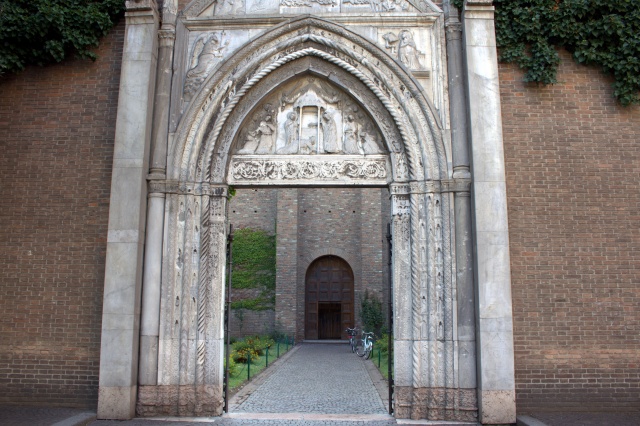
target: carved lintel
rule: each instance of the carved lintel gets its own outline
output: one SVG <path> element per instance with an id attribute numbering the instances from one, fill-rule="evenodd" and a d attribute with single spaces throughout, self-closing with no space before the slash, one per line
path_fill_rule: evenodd
<path id="1" fill-rule="evenodd" d="M 148 189 L 149 193 L 158 193 L 169 194 L 202 196 L 221 197 L 226 197 L 228 194 L 228 187 L 225 185 L 214 185 L 204 182 L 183 182 L 172 180 L 168 180 L 158 175 L 148 175 Z"/>
<path id="2" fill-rule="evenodd" d="M 383 156 L 368 157 L 348 156 L 288 156 L 284 158 L 276 156 L 268 158 L 261 156 L 242 156 L 232 159 L 229 172 L 229 181 L 241 183 L 273 183 L 294 181 L 298 182 L 333 182 L 366 181 L 375 184 L 386 183 L 387 174 L 387 158 Z"/>

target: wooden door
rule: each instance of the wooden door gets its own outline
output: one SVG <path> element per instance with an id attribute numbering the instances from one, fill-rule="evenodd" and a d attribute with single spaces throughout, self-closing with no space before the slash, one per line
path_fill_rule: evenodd
<path id="1" fill-rule="evenodd" d="M 347 262 L 336 256 L 326 256 L 318 259 L 309 266 L 306 276 L 305 339 L 331 339 L 348 338 L 344 332 L 347 327 L 353 327 L 354 323 L 353 306 L 354 292 L 353 273 Z"/>

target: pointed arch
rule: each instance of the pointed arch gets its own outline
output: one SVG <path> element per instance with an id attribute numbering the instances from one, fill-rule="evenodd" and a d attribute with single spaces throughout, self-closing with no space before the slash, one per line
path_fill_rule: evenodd
<path id="1" fill-rule="evenodd" d="M 314 17 L 301 17 L 283 23 L 242 47 L 205 81 L 183 116 L 177 130 L 168 172 L 171 178 L 182 182 L 211 183 L 225 183 L 218 179 L 226 174 L 219 171 L 226 168 L 230 146 L 222 143 L 220 138 L 221 132 L 231 114 L 243 97 L 262 80 L 287 64 L 305 57 L 316 57 L 331 64 L 337 69 L 356 78 L 371 91 L 392 118 L 401 138 L 393 147 L 390 140 L 386 141 L 393 158 L 405 154 L 410 180 L 442 180 L 449 176 L 441 126 L 435 110 L 419 85 L 407 71 L 385 52 L 371 42 L 339 25 Z M 219 178 L 211 182 L 212 175 Z"/>

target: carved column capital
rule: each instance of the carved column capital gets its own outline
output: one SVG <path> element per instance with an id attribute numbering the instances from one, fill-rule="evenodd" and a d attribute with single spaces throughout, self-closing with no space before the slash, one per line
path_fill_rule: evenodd
<path id="1" fill-rule="evenodd" d="M 163 24 L 162 30 L 159 30 L 158 35 L 160 46 L 169 46 L 169 47 L 173 46 L 176 37 L 175 32 L 175 27 L 172 25 Z"/>
<path id="2" fill-rule="evenodd" d="M 442 180 L 442 192 L 452 192 L 456 193 L 463 192 L 469 193 L 471 184 L 471 179 L 467 178 L 456 178 L 448 180 Z"/>
<path id="3" fill-rule="evenodd" d="M 168 194 L 185 195 L 204 196 L 224 198 L 228 196 L 228 185 L 214 185 L 206 182 L 202 183 L 198 182 L 185 182 L 167 179 L 161 174 L 151 174 L 147 176 L 148 184 L 148 189 L 149 193 L 157 193 Z"/>

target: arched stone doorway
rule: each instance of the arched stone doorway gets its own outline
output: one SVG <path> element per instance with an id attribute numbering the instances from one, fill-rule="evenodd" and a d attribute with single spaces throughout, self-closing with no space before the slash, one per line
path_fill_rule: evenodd
<path id="1" fill-rule="evenodd" d="M 144 205 L 147 193 L 131 183 L 148 181 L 147 229 L 128 227 L 130 214 L 120 207 L 112 209 L 109 232 L 101 362 L 99 418 L 130 418 L 134 402 L 140 415 L 218 415 L 222 412 L 223 320 L 226 269 L 225 255 L 228 220 L 226 212 L 229 185 L 342 186 L 388 186 L 391 195 L 392 275 L 393 282 L 395 415 L 400 418 L 476 421 L 478 413 L 484 423 L 509 423 L 513 413 L 513 371 L 509 367 L 512 350 L 506 223 L 499 153 L 483 151 L 485 141 L 501 141 L 499 122 L 479 119 L 470 129 L 474 133 L 476 194 L 487 207 L 476 220 L 479 253 L 487 253 L 479 264 L 476 293 L 456 282 L 464 253 L 453 249 L 470 237 L 470 225 L 453 226 L 469 197 L 470 174 L 465 166 L 454 172 L 447 128 L 446 75 L 435 72 L 442 69 L 444 26 L 440 9 L 428 1 L 414 28 L 430 32 L 434 71 L 411 72 L 387 42 L 401 32 L 395 13 L 389 26 L 380 20 L 379 37 L 369 30 L 372 17 L 358 14 L 359 22 L 339 16 L 336 22 L 307 15 L 262 22 L 262 30 L 253 33 L 233 22 L 198 18 L 198 13 L 212 11 L 213 0 L 193 0 L 180 16 L 177 28 L 163 18 L 159 61 L 166 71 L 158 72 L 158 99 L 170 99 L 153 120 L 157 134 L 139 134 L 148 117 L 133 121 L 127 117 L 144 97 L 136 90 L 121 99 L 112 191 L 123 199 L 112 198 L 112 206 Z M 129 2 L 126 45 L 122 87 L 140 87 L 154 84 L 155 1 Z M 480 37 L 493 31 L 475 30 L 469 68 L 471 98 L 489 107 L 468 109 L 475 115 L 482 109 L 490 119 L 499 112 L 496 67 L 485 67 L 495 50 Z M 385 152 L 364 161 L 340 160 L 335 152 L 327 148 L 328 134 L 354 134 L 354 122 L 370 137 L 375 133 L 349 117 L 360 113 L 375 125 Z M 272 114 L 265 100 L 276 88 L 309 77 L 321 79 L 332 89 L 311 98 L 279 96 L 280 117 Z M 295 135 L 298 154 L 282 151 L 291 159 L 237 159 L 240 150 L 257 154 L 275 131 L 276 155 L 279 135 Z M 145 171 L 149 157 L 131 149 L 131 141 L 153 141 L 151 173 L 136 181 L 129 172 L 135 166 Z M 138 81 L 139 56 L 149 57 L 149 81 Z M 432 78 L 434 98 L 441 97 L 434 107 L 420 81 Z M 138 52 L 136 33 L 149 36 L 149 50 Z M 358 110 L 333 97 L 334 87 L 349 96 Z M 177 2 L 164 2 L 166 15 L 176 19 Z M 140 236 L 148 236 L 144 248 L 144 282 L 141 286 L 142 267 Z M 125 341 L 135 342 L 127 354 L 119 350 Z M 172 59 L 173 36 L 182 50 Z M 336 158 L 323 162 L 321 148 Z M 471 8 L 490 8 L 483 2 L 475 2 Z M 199 70 L 212 71 L 202 81 Z M 486 21 L 477 13 L 468 20 Z M 127 197 L 130 188 L 142 197 Z M 288 117 L 298 126 L 286 126 Z M 274 121 L 282 126 L 267 130 Z M 480 321 L 475 328 L 475 307 Z M 335 126 L 324 115 L 328 110 Z M 248 124 L 248 136 L 241 134 Z M 476 384 L 476 364 L 480 367 Z"/>
<path id="2" fill-rule="evenodd" d="M 345 329 L 354 325 L 354 277 L 352 269 L 347 262 L 336 256 L 324 256 L 315 260 L 307 269 L 305 281 L 305 339 L 340 339 Z"/>

